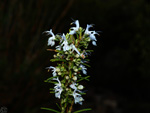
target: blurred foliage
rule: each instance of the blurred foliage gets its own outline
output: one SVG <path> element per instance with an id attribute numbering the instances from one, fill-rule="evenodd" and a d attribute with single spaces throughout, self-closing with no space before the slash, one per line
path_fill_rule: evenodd
<path id="1" fill-rule="evenodd" d="M 85 27 L 87 23 L 91 24 L 91 23 L 95 24 L 95 29 L 103 32 L 98 40 L 99 46 L 95 48 L 95 52 L 91 57 L 91 67 L 94 67 L 89 70 L 89 75 L 91 75 L 91 83 L 89 86 L 90 92 L 89 97 L 87 96 L 86 104 L 84 106 L 93 106 L 93 113 L 142 113 L 150 113 L 150 94 L 149 90 L 150 86 L 150 51 L 150 2 L 147 0 L 128 0 L 124 1 L 120 0 L 64 0 L 32 0 L 28 1 L 22 0 L 1 0 L 0 3 L 0 75 L 0 105 L 8 107 L 8 112 L 13 113 L 31 113 L 44 112 L 39 108 L 43 106 L 47 107 L 52 106 L 55 100 L 53 95 L 48 94 L 49 87 L 53 87 L 43 82 L 50 74 L 46 72 L 45 67 L 52 64 L 48 60 L 52 57 L 50 53 L 46 51 L 47 45 L 47 38 L 42 36 L 42 32 L 51 28 L 53 28 L 54 33 L 59 32 L 66 32 L 69 27 L 69 23 L 73 20 L 69 18 L 79 19 L 81 25 Z M 117 107 L 113 104 L 109 104 L 117 102 Z M 92 96 L 94 98 L 88 98 Z"/>

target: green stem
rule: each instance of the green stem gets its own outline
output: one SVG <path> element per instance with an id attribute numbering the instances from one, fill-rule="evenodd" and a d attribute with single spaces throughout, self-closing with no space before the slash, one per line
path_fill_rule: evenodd
<path id="1" fill-rule="evenodd" d="M 69 109 L 69 112 L 67 113 L 71 113 L 73 107 L 74 101 L 75 100 L 73 100 Z"/>

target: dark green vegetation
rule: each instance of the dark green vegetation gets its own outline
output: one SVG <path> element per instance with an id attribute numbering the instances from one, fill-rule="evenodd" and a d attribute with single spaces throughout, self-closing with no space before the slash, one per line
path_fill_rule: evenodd
<path id="1" fill-rule="evenodd" d="M 98 47 L 93 47 L 94 51 L 91 57 L 91 67 L 88 72 L 91 77 L 91 83 L 87 85 L 88 87 L 88 91 L 83 108 L 90 107 L 92 106 L 93 112 L 89 110 L 89 113 L 150 113 L 150 91 L 149 93 L 150 85 L 150 47 L 150 2 L 147 0 L 85 0 L 31 0 L 27 2 L 26 0 L 1 0 L 0 3 L 0 106 L 5 106 L 8 108 L 8 112 L 13 113 L 48 113 L 48 111 L 40 110 L 40 107 L 44 106 L 48 107 L 50 106 L 57 107 L 53 104 L 56 100 L 54 95 L 48 94 L 49 87 L 54 87 L 42 82 L 51 75 L 45 69 L 45 67 L 50 66 L 49 61 L 52 57 L 50 53 L 46 51 L 48 38 L 44 37 L 41 33 L 46 30 L 53 28 L 54 33 L 65 32 L 71 27 L 67 24 L 72 22 L 71 17 L 79 20 L 80 24 L 85 27 L 87 23 L 91 24 L 92 23 L 96 25 L 94 29 L 103 31 L 97 42 Z M 76 106 L 78 109 L 80 106 Z"/>

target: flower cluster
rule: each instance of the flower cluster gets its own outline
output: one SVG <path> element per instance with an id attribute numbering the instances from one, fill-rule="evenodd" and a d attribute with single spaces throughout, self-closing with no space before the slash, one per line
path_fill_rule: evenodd
<path id="1" fill-rule="evenodd" d="M 65 111 L 67 108 L 67 112 L 72 110 L 73 103 L 77 104 L 78 102 L 81 106 L 84 100 L 82 96 L 83 95 L 85 94 L 83 90 L 84 86 L 80 84 L 80 81 L 84 80 L 88 80 L 89 76 L 87 76 L 87 70 L 86 66 L 89 67 L 88 63 L 89 61 L 88 57 L 92 51 L 87 49 L 87 48 L 91 41 L 93 45 L 96 46 L 96 35 L 98 35 L 99 34 L 95 31 L 90 31 L 90 28 L 94 26 L 92 25 L 87 25 L 86 30 L 79 26 L 79 22 L 80 21 L 76 20 L 70 24 L 74 24 L 76 26 L 70 28 L 69 33 L 60 35 L 54 35 L 51 28 L 50 31 L 46 31 L 43 33 L 46 33 L 49 37 L 48 42 L 48 46 L 50 46 L 55 49 L 46 49 L 49 51 L 55 51 L 54 58 L 50 60 L 53 62 L 58 62 L 56 67 L 51 66 L 46 68 L 49 71 L 51 71 L 53 76 L 47 79 L 46 82 L 49 82 L 54 84 L 54 88 L 51 88 L 51 93 L 55 93 L 55 97 L 61 99 L 61 103 L 62 111 Z M 51 46 L 55 46 L 55 48 L 53 47 Z M 59 44 L 56 46 L 54 45 Z"/>

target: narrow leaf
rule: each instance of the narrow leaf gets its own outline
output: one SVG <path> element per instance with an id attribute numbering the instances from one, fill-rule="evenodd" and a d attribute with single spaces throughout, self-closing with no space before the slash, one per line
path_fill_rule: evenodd
<path id="1" fill-rule="evenodd" d="M 88 109 L 83 109 L 73 112 L 74 113 L 78 113 L 86 111 L 93 110 L 90 108 L 86 108 Z"/>
<path id="2" fill-rule="evenodd" d="M 81 77 L 81 79 L 77 80 L 77 82 L 81 81 L 85 79 L 85 80 L 89 81 L 89 79 L 87 79 L 91 76 L 87 76 L 85 77 Z"/>
<path id="3" fill-rule="evenodd" d="M 50 108 L 46 108 L 42 107 L 40 108 L 42 109 L 55 112 L 56 113 L 62 113 L 58 111 Z"/>
<path id="4" fill-rule="evenodd" d="M 49 61 L 53 62 L 60 61 L 66 62 L 66 60 L 64 59 L 52 59 Z"/>
<path id="5" fill-rule="evenodd" d="M 61 110 L 61 108 L 56 102 L 57 107 Z"/>
<path id="6" fill-rule="evenodd" d="M 92 67 L 91 66 L 85 63 L 81 63 L 84 65 L 88 67 Z"/>

